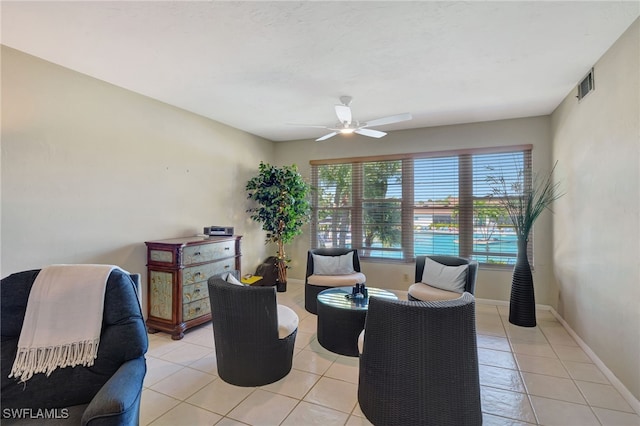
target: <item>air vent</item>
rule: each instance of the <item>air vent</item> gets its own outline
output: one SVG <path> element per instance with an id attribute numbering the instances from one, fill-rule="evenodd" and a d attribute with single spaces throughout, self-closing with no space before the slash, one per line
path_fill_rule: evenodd
<path id="1" fill-rule="evenodd" d="M 581 81 L 578 86 L 578 93 L 577 97 L 579 101 L 581 100 L 588 94 L 594 90 L 594 69 L 592 68 L 589 72 Z"/>

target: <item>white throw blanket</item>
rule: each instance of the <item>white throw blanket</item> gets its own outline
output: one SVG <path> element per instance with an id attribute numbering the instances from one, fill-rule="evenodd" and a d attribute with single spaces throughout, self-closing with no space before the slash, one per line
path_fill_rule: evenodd
<path id="1" fill-rule="evenodd" d="M 103 313 L 104 299 L 107 280 L 111 272 L 117 266 L 80 264 L 78 265 L 53 265 L 43 268 L 36 278 L 30 292 L 24 320 L 18 344 L 18 351 L 9 377 L 16 377 L 22 382 L 29 380 L 35 373 L 45 373 L 48 377 L 55 369 L 78 365 L 91 366 L 97 356 Z"/>

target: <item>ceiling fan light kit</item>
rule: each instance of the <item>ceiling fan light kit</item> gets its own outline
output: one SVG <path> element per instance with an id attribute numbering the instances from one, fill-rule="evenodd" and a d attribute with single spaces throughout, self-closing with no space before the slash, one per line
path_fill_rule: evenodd
<path id="1" fill-rule="evenodd" d="M 323 141 L 339 134 L 350 134 L 354 133 L 369 137 L 380 138 L 388 134 L 378 130 L 368 128 L 374 126 L 380 126 L 409 120 L 413 119 L 410 113 L 404 113 L 376 119 L 365 122 L 354 121 L 350 105 L 352 100 L 351 96 L 341 96 L 340 99 L 341 104 L 335 106 L 335 112 L 339 122 L 333 127 L 318 125 L 297 125 L 302 127 L 321 128 L 331 130 L 331 132 L 316 139 L 316 141 Z"/>

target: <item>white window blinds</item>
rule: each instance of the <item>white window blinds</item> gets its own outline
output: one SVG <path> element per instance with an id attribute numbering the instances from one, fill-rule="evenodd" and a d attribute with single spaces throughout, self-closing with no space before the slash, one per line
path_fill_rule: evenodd
<path id="1" fill-rule="evenodd" d="M 500 175 L 510 184 L 519 179 L 524 185 L 531 180 L 531 146 L 411 154 L 379 157 L 365 157 L 311 162 L 314 191 L 312 226 L 312 246 L 317 247 L 344 247 L 357 248 L 362 258 L 414 261 L 416 255 L 441 254 L 473 258 L 484 264 L 514 264 L 517 252 L 516 237 L 508 217 L 504 213 L 496 199 L 492 197 L 491 178 Z M 534 262 L 530 246 L 529 259 Z"/>

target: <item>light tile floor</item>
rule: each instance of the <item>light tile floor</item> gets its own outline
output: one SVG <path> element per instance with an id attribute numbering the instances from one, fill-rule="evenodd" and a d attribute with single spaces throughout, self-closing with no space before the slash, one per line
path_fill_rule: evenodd
<path id="1" fill-rule="evenodd" d="M 276 383 L 254 388 L 237 387 L 226 383 L 217 377 L 212 326 L 208 324 L 188 331 L 182 340 L 174 341 L 165 333 L 149 335 L 150 346 L 147 356 L 148 371 L 142 396 L 140 424 L 156 426 L 241 425 L 288 425 L 295 426 L 318 425 L 370 425 L 359 409 L 357 402 L 358 359 L 334 354 L 321 347 L 316 340 L 316 316 L 305 311 L 303 284 L 289 283 L 287 292 L 278 294 L 278 300 L 296 311 L 300 319 L 292 370 L 286 377 Z M 476 307 L 481 393 L 484 425 L 553 425 L 566 426 L 609 425 L 613 426 L 640 425 L 640 418 L 549 311 L 537 312 L 538 326 L 534 328 L 521 328 L 508 323 L 508 307 L 477 303 Z"/>

